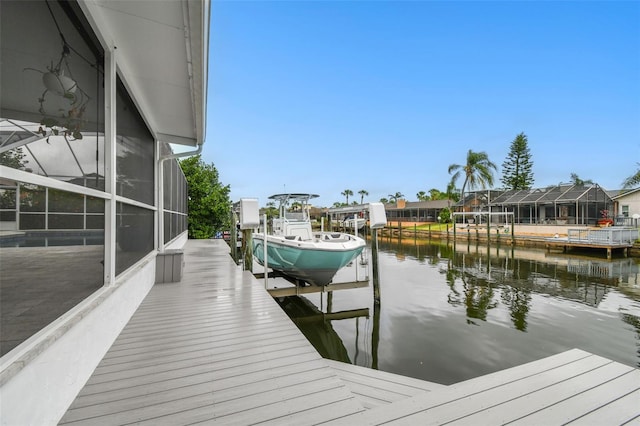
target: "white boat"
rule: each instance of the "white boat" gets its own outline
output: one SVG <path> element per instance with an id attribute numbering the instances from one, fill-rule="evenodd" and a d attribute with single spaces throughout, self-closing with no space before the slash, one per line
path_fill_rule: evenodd
<path id="1" fill-rule="evenodd" d="M 309 216 L 308 201 L 319 196 L 315 194 L 297 193 L 275 194 L 269 198 L 279 202 L 279 217 L 273 219 L 272 232 L 267 234 L 267 267 L 279 272 L 297 282 L 301 281 L 313 285 L 324 286 L 331 282 L 337 271 L 353 261 L 363 250 L 366 244 L 365 240 L 357 236 L 346 233 L 336 232 L 313 231 Z M 252 233 L 253 257 L 264 267 L 264 233 Z M 296 211 L 289 211 L 294 207 Z"/>
<path id="2" fill-rule="evenodd" d="M 348 229 L 353 229 L 355 224 L 357 223 L 357 228 L 358 230 L 363 229 L 366 224 L 366 220 L 363 218 L 358 218 L 356 223 L 356 219 L 352 218 L 347 218 L 342 222 L 342 226 Z"/>

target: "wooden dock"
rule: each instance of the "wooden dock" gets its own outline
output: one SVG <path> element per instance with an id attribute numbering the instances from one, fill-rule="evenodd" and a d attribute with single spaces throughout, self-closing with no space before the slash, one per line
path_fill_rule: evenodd
<path id="1" fill-rule="evenodd" d="M 567 238 L 545 238 L 545 245 L 548 251 L 555 248 L 559 248 L 566 252 L 573 248 L 604 249 L 606 250 L 607 259 L 611 259 L 613 250 L 619 250 L 623 252 L 624 257 L 628 257 L 628 250 L 633 247 L 634 241 L 638 239 L 638 229 L 620 227 L 622 228 L 610 227 L 612 228 L 596 229 L 583 228 L 577 229 L 569 229 Z"/>
<path id="2" fill-rule="evenodd" d="M 584 423 L 622 424 L 626 421 L 640 422 L 640 370 L 577 350 L 450 386 L 445 386 L 323 359 L 250 272 L 240 270 L 230 259 L 228 246 L 221 240 L 190 240 L 185 247 L 185 267 L 182 283 L 156 284 L 122 332 L 60 422 L 66 425 L 121 425 L 128 424 L 171 425 L 220 423 L 225 425 L 242 424 L 378 424 L 388 421 L 406 424 L 430 424 L 450 421 L 481 424 L 498 424 L 513 420 L 534 424 L 561 424 L 568 419 Z"/>

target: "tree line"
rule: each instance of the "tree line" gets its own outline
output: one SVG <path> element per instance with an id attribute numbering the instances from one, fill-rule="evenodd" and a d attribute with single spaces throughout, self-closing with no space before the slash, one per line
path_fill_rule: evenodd
<path id="1" fill-rule="evenodd" d="M 466 191 L 494 187 L 494 172 L 498 171 L 497 165 L 490 159 L 485 151 L 477 152 L 469 149 L 466 156 L 466 161 L 461 164 L 455 163 L 448 166 L 448 173 L 452 176 L 444 192 L 432 187 L 428 192 L 421 191 L 416 194 L 417 201 L 423 201 L 449 199 L 456 202 L 463 198 Z M 525 190 L 530 189 L 534 186 L 533 162 L 526 134 L 522 132 L 516 136 L 511 143 L 509 151 L 502 164 L 501 189 L 508 190 Z M 638 167 L 637 171 L 622 182 L 623 189 L 628 189 L 640 185 L 640 163 L 637 163 Z M 577 186 L 591 185 L 595 183 L 590 179 L 582 179 L 575 173 L 570 173 L 570 183 Z M 400 191 L 380 199 L 381 203 L 394 203 L 405 196 Z M 340 194 L 346 197 L 345 202 L 335 202 L 333 207 L 349 205 L 349 196 L 353 195 L 352 190 L 346 189 Z M 357 193 L 368 195 L 367 190 L 361 190 Z M 462 181 L 462 188 L 457 187 L 458 181 Z M 362 197 L 359 204 L 363 203 Z M 358 204 L 354 200 L 352 204 Z"/>
<path id="2" fill-rule="evenodd" d="M 222 184 L 219 180 L 219 174 L 213 163 L 207 164 L 198 155 L 181 160 L 180 164 L 188 182 L 188 224 L 189 238 L 212 238 L 217 232 L 231 228 L 231 215 L 230 186 Z M 448 165 L 448 173 L 452 176 L 444 191 L 434 188 L 427 191 L 420 191 L 415 196 L 419 201 L 438 200 L 450 200 L 456 202 L 463 198 L 466 191 L 485 189 L 494 185 L 494 173 L 498 171 L 496 164 L 490 160 L 486 152 L 482 151 L 478 152 L 469 149 L 464 163 Z M 501 183 L 503 189 L 523 190 L 531 189 L 534 183 L 533 164 L 527 136 L 520 132 L 511 143 L 509 151 L 502 165 Z M 348 188 L 341 192 L 345 202 L 334 202 L 333 207 L 348 206 L 351 199 L 352 204 L 362 204 L 369 193 L 365 188 L 357 191 L 358 198 L 354 200 L 355 193 Z M 640 162 L 637 170 L 622 182 L 623 189 L 635 188 L 640 185 Z M 22 163 L 23 159 L 19 156 L 11 157 L 3 153 L 0 157 L 0 164 L 7 165 L 12 162 Z M 575 185 L 589 185 L 594 183 L 589 179 L 583 180 L 575 173 L 571 173 L 570 182 Z M 406 196 L 400 192 L 379 199 L 383 203 L 394 203 Z M 272 203 L 266 207 L 275 210 Z M 462 182 L 462 186 L 458 189 L 458 182 Z"/>

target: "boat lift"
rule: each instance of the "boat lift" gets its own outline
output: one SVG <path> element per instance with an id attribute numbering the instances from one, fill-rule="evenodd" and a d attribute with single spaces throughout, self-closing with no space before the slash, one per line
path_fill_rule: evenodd
<path id="1" fill-rule="evenodd" d="M 244 268 L 251 270 L 255 277 L 264 280 L 266 290 L 274 297 L 280 297 L 305 294 L 330 292 L 338 290 L 369 287 L 369 274 L 363 279 L 358 279 L 358 265 L 356 265 L 356 277 L 354 281 L 332 283 L 322 286 L 306 285 L 277 271 L 268 271 L 268 262 L 266 238 L 267 228 L 267 216 L 264 214 L 261 222 L 259 218 L 258 199 L 240 199 L 240 217 L 239 226 L 243 233 L 243 243 L 244 253 L 243 260 Z M 387 222 L 383 203 L 369 203 L 369 225 L 372 231 L 371 248 L 373 262 L 363 259 L 362 264 L 371 264 L 373 274 L 377 275 L 377 229 L 383 228 Z M 265 263 L 263 272 L 253 273 L 253 257 L 251 253 L 251 234 L 254 230 L 259 229 L 262 222 L 262 229 L 265 234 L 264 255 Z M 279 278 L 283 278 L 293 285 L 282 287 L 269 287 L 269 278 Z M 354 218 L 354 231 L 357 235 L 357 222 L 363 219 L 356 216 Z M 364 255 L 360 255 L 354 262 L 358 261 Z"/>

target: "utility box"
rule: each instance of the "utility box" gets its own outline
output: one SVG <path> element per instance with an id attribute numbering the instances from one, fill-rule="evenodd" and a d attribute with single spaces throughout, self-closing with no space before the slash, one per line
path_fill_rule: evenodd
<path id="1" fill-rule="evenodd" d="M 260 217 L 259 212 L 258 199 L 244 198 L 240 200 L 240 229 L 244 230 L 257 228 L 260 224 Z"/>
<path id="2" fill-rule="evenodd" d="M 384 228 L 387 224 L 386 212 L 383 204 L 378 202 L 369 203 L 369 214 L 370 228 L 373 229 Z"/>
<path id="3" fill-rule="evenodd" d="M 156 278 L 155 283 L 180 282 L 182 279 L 184 263 L 184 254 L 182 249 L 175 249 L 173 250 L 166 250 L 163 252 L 157 254 L 156 261 Z"/>

